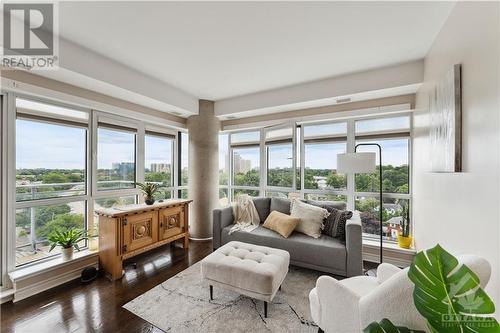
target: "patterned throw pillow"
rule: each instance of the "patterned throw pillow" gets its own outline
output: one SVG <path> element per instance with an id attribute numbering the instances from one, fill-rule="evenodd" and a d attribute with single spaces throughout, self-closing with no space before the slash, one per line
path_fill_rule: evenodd
<path id="1" fill-rule="evenodd" d="M 344 242 L 346 241 L 346 222 L 351 218 L 352 218 L 353 213 L 350 211 L 341 211 L 334 208 L 336 212 L 332 212 L 330 215 L 334 214 L 338 216 L 336 230 L 336 236 L 333 236 Z"/>
<path id="2" fill-rule="evenodd" d="M 345 242 L 345 227 L 346 223 L 352 216 L 352 212 L 339 209 L 333 206 L 333 204 L 324 202 L 316 201 L 308 201 L 309 204 L 315 205 L 323 208 L 328 211 L 329 215 L 324 221 L 324 228 L 322 229 L 322 233 L 331 237 L 337 238 Z M 338 206 L 344 203 L 334 203 Z"/>

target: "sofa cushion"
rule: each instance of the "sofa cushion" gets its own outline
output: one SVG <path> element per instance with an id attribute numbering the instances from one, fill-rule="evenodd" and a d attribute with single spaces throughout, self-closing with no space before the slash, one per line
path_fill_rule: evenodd
<path id="1" fill-rule="evenodd" d="M 221 235 L 222 245 L 231 241 L 238 241 L 281 249 L 288 251 L 293 265 L 293 261 L 310 265 L 321 266 L 327 268 L 332 268 L 341 272 L 346 270 L 346 250 L 345 246 L 340 240 L 324 235 L 317 239 L 308 236 L 298 232 L 294 232 L 286 239 L 274 232 L 261 226 L 250 232 L 236 231 L 229 235 L 230 225 L 222 229 Z"/>
<path id="2" fill-rule="evenodd" d="M 291 207 L 291 202 L 289 199 L 279 198 L 275 197 L 271 198 L 270 208 L 270 212 L 273 211 L 277 211 L 285 214 L 290 215 Z"/>
<path id="3" fill-rule="evenodd" d="M 281 213 L 277 211 L 272 211 L 264 222 L 263 227 L 274 231 L 278 233 L 285 238 L 288 238 L 295 228 L 301 219 L 292 217 L 289 215 Z"/>
<path id="4" fill-rule="evenodd" d="M 296 217 L 301 219 L 295 230 L 305 234 L 314 238 L 319 238 L 321 235 L 321 230 L 323 227 L 324 219 L 328 218 L 328 211 L 323 208 L 307 204 L 298 200 L 294 200 L 292 204 L 291 216 Z"/>
<path id="5" fill-rule="evenodd" d="M 268 216 L 270 212 L 270 210 L 271 198 L 263 198 L 260 197 L 256 198 L 252 198 L 252 200 L 255 206 L 259 216 L 261 222 L 265 221 Z"/>
<path id="6" fill-rule="evenodd" d="M 346 202 L 334 201 L 318 201 L 308 200 L 307 203 L 313 205 L 326 209 L 330 215 L 324 220 L 324 228 L 322 229 L 322 233 L 329 236 L 338 238 L 345 241 L 345 227 L 346 221 L 352 217 L 352 212 L 348 211 L 345 211 L 346 206 Z"/>

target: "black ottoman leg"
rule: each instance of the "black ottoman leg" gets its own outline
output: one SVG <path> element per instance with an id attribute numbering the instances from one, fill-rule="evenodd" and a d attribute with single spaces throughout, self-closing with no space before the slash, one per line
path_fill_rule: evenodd
<path id="1" fill-rule="evenodd" d="M 267 318 L 268 306 L 268 304 L 265 300 L 264 302 L 264 317 Z"/>
<path id="2" fill-rule="evenodd" d="M 324 332 L 319 326 L 318 329 L 318 333 L 324 333 Z"/>
<path id="3" fill-rule="evenodd" d="M 210 285 L 210 300 L 213 300 L 213 287 L 214 286 Z"/>

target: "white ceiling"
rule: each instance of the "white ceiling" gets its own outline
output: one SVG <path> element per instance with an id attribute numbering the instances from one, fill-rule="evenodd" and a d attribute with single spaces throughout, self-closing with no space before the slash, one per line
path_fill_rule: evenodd
<path id="1" fill-rule="evenodd" d="M 452 2 L 296 2 L 282 3 L 248 2 L 196 2 L 60 2 L 59 7 L 60 36 L 108 58 L 112 59 L 146 75 L 175 87 L 202 99 L 218 100 L 384 66 L 423 58 L 454 5 Z"/>

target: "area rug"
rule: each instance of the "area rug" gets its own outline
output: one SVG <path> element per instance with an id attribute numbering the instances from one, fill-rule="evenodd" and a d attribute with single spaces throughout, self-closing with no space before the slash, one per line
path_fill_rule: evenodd
<path id="1" fill-rule="evenodd" d="M 180 273 L 136 298 L 123 306 L 128 310 L 166 332 L 316 332 L 317 328 L 310 316 L 308 295 L 321 273 L 301 268 L 291 267 L 281 289 L 275 297 L 272 303 L 268 305 L 268 318 L 264 318 L 264 307 L 262 301 L 252 299 L 233 292 L 214 287 L 214 301 L 209 301 L 209 288 L 201 281 L 200 272 L 200 263 L 197 263 Z"/>

